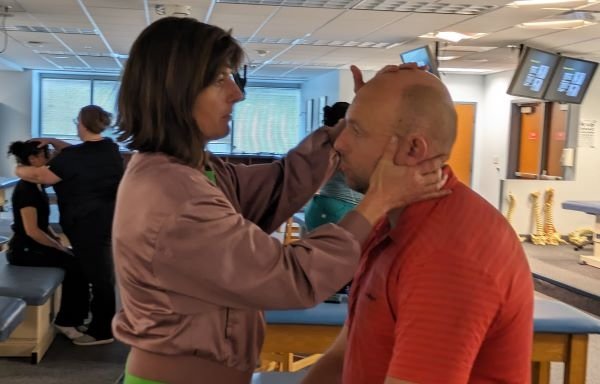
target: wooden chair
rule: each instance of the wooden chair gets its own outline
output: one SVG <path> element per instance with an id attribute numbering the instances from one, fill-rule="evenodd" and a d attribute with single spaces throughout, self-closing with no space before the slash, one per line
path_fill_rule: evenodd
<path id="1" fill-rule="evenodd" d="M 300 237 L 300 225 L 294 222 L 293 218 L 289 218 L 285 223 L 284 238 L 283 244 L 286 245 L 291 243 L 299 239 Z"/>

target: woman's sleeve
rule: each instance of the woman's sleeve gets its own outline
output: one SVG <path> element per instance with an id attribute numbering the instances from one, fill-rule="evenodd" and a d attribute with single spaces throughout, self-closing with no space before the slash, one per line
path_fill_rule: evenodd
<path id="1" fill-rule="evenodd" d="M 278 227 L 306 204 L 323 183 L 332 173 L 337 163 L 337 159 L 333 150 L 333 143 L 328 132 L 331 127 L 323 127 L 307 137 L 296 147 L 288 152 L 284 158 L 271 164 L 251 165 L 236 165 L 225 163 L 225 170 L 226 176 L 231 178 L 231 182 L 235 187 L 242 214 L 247 219 L 255 223 L 269 234 Z"/>
<path id="2" fill-rule="evenodd" d="M 280 309 L 287 308 L 310 307 L 322 301 L 352 278 L 359 259 L 361 244 L 366 238 L 371 228 L 366 219 L 356 212 L 349 214 L 339 225 L 329 224 L 321 227 L 293 244 L 285 246 L 236 212 L 228 201 L 216 194 L 206 196 L 185 204 L 165 221 L 158 235 L 156 252 L 153 258 L 153 272 L 167 291 L 200 299 L 215 304 L 240 308 Z"/>
<path id="3" fill-rule="evenodd" d="M 61 179 L 63 180 L 71 178 L 73 175 L 73 168 L 72 163 L 77 161 L 69 150 L 65 149 L 59 153 L 49 161 L 47 165 L 49 170 Z"/>

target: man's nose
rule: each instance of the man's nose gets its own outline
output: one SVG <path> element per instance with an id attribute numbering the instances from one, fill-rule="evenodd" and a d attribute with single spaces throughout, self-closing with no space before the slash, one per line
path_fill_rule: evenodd
<path id="1" fill-rule="evenodd" d="M 333 146 L 336 151 L 341 154 L 341 153 L 345 152 L 346 146 L 346 129 L 343 129 L 339 135 L 338 136 Z"/>

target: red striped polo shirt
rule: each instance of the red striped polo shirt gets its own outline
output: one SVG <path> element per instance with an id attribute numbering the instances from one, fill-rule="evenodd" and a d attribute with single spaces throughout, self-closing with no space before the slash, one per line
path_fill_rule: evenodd
<path id="1" fill-rule="evenodd" d="M 444 198 L 412 204 L 400 214 L 397 226 L 391 229 L 386 218 L 377 226 L 365 247 L 352 287 L 347 324 L 349 329 L 343 376 L 344 384 L 382 384 L 386 376 L 421 384 L 488 383 L 529 383 L 533 333 L 533 286 L 531 273 L 521 245 L 515 232 L 499 211 L 462 183 L 447 169 L 450 177 L 447 186 L 453 193 Z"/>

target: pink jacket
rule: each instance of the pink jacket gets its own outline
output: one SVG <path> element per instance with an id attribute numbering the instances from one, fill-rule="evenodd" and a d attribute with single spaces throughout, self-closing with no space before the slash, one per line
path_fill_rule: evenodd
<path id="1" fill-rule="evenodd" d="M 136 350 L 169 360 L 168 364 L 150 363 L 147 355 L 134 359 L 136 373 L 149 379 L 177 382 L 166 370 L 204 375 L 216 375 L 212 382 L 219 382 L 219 374 L 205 364 L 223 368 L 223 373 L 241 374 L 239 382 L 245 382 L 256 365 L 264 335 L 264 319 L 261 310 L 311 307 L 319 303 L 351 279 L 359 258 L 360 246 L 372 228 L 360 214 L 352 212 L 338 225 L 330 224 L 320 227 L 292 245 L 284 246 L 269 234 L 304 205 L 320 186 L 329 170 L 332 145 L 325 127 L 307 138 L 280 161 L 270 164 L 248 166 L 225 163 L 214 157 L 210 158 L 217 180 L 216 188 L 205 176 L 203 171 L 186 166 L 163 154 L 134 153 L 119 188 L 113 231 L 113 252 L 123 308 L 114 318 L 113 329 L 116 337 Z"/>

